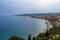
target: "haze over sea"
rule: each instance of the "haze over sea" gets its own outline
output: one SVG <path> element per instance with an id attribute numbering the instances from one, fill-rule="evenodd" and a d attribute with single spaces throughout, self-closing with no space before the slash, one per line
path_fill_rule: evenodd
<path id="1" fill-rule="evenodd" d="M 41 32 L 45 32 L 46 26 L 45 22 L 44 24 L 45 20 L 41 19 L 32 18 L 21 16 L 0 16 L 0 40 L 9 40 L 7 39 L 14 35 L 15 35 L 25 38 L 26 40 L 29 34 L 30 34 L 35 37 L 36 36 Z"/>

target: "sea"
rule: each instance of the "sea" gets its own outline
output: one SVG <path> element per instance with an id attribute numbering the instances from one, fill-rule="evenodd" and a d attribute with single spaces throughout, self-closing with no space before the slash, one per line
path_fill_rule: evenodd
<path id="1" fill-rule="evenodd" d="M 32 18 L 24 16 L 13 16 L 9 15 L 11 16 L 0 16 L 0 40 L 8 40 L 11 36 L 16 35 L 19 37 L 21 37 L 25 39 L 26 40 L 27 40 L 29 33 L 32 37 L 36 37 L 38 34 L 46 31 L 46 23 L 45 25 L 46 20 L 42 19 Z"/>

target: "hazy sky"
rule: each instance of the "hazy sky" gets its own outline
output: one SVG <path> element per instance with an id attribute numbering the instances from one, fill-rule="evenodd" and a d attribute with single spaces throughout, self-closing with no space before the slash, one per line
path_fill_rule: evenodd
<path id="1" fill-rule="evenodd" d="M 21 13 L 19 14 L 24 13 L 35 13 L 48 12 L 59 12 L 60 10 L 60 0 L 0 0 L 0 14 L 14 14 Z"/>

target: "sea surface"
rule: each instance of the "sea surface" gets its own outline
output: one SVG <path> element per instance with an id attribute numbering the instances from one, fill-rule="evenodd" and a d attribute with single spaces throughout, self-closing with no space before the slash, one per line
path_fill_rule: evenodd
<path id="1" fill-rule="evenodd" d="M 16 35 L 20 37 L 22 37 L 26 39 L 27 40 L 29 33 L 32 37 L 36 37 L 40 32 L 45 32 L 46 30 L 45 31 L 46 27 L 45 20 L 41 19 L 32 18 L 23 16 L 0 16 L 0 40 L 8 40 L 11 36 Z"/>

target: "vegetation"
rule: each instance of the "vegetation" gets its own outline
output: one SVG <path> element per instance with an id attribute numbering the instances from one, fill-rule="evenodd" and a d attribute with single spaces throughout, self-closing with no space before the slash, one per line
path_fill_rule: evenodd
<path id="1" fill-rule="evenodd" d="M 56 19 L 51 19 L 48 21 L 52 22 L 53 28 L 51 28 L 50 31 L 49 29 L 47 34 L 47 30 L 45 33 L 40 33 L 36 38 L 36 40 L 60 40 L 60 25 L 56 26 L 56 21 L 59 21 Z M 47 35 L 49 36 L 46 36 Z"/>
<path id="2" fill-rule="evenodd" d="M 22 37 L 13 36 L 8 39 L 9 40 L 26 40 L 22 38 L 20 38 Z"/>

